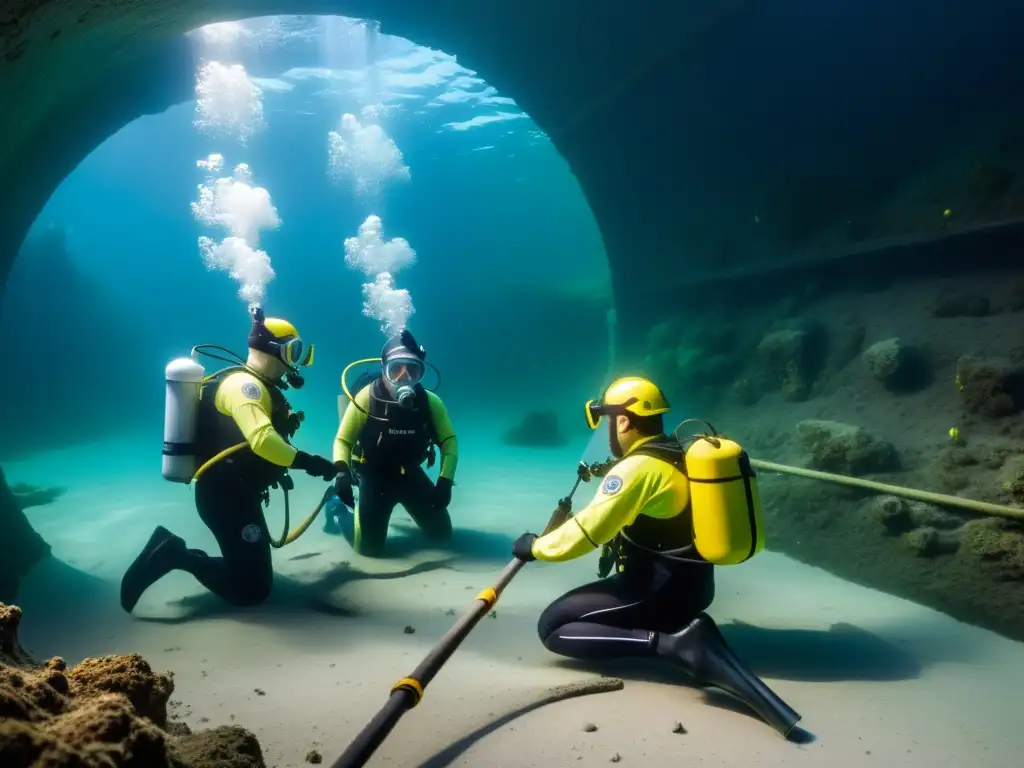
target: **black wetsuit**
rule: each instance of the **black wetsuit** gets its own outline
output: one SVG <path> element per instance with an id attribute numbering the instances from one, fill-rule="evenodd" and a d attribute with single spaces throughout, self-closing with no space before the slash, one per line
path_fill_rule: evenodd
<path id="1" fill-rule="evenodd" d="M 430 541 L 443 542 L 450 538 L 452 526 L 448 510 L 435 504 L 435 486 L 421 466 L 437 439 L 426 392 L 420 385 L 416 387 L 415 407 L 407 409 L 395 404 L 382 379 L 378 378 L 371 386 L 368 411 L 373 418 L 368 418 L 360 432 L 354 449 L 352 466 L 358 482 L 359 496 L 354 520 L 349 524 L 342 524 L 342 532 L 359 554 L 374 557 L 383 555 L 391 516 L 396 505 L 401 504 Z M 359 527 L 358 543 L 355 539 L 354 525 Z"/>
<path id="2" fill-rule="evenodd" d="M 740 698 L 781 734 L 789 737 L 801 717 L 750 671 L 729 647 L 712 619 L 704 612 L 714 600 L 714 565 L 702 561 L 696 551 L 685 552 L 690 561 L 671 560 L 664 552 L 693 546 L 692 517 L 689 507 L 670 519 L 656 519 L 640 515 L 611 541 L 617 572 L 608 578 L 574 589 L 551 604 L 541 615 L 537 628 L 544 645 L 554 653 L 585 660 L 601 660 L 640 656 L 659 657 L 679 666 L 699 684 L 717 686 Z M 665 458 L 658 445 L 647 444 L 634 452 Z"/>
<path id="3" fill-rule="evenodd" d="M 598 659 L 655 654 L 657 633 L 675 633 L 711 605 L 715 593 L 713 565 L 701 561 L 696 553 L 685 555 L 697 561 L 681 562 L 655 552 L 693 546 L 692 518 L 688 507 L 672 518 L 658 519 L 640 515 L 610 543 L 616 558 L 616 572 L 607 578 L 578 587 L 554 601 L 542 614 L 538 623 L 538 632 L 544 645 L 554 653 L 581 659 Z M 639 449 L 633 453 L 660 456 L 657 446 Z"/>
<path id="4" fill-rule="evenodd" d="M 238 605 L 257 605 L 266 600 L 272 589 L 273 573 L 269 533 L 263 510 L 268 489 L 285 479 L 286 469 L 260 458 L 249 450 L 243 450 L 218 462 L 196 481 L 195 502 L 200 518 L 217 540 L 221 557 L 211 556 L 200 550 L 188 549 L 176 561 L 173 568 L 190 573 L 207 589 L 226 601 Z M 224 449 L 243 441 L 242 433 L 232 419 L 216 410 L 214 403 L 216 384 L 210 384 L 203 392 L 199 425 L 200 465 Z M 264 382 L 272 400 L 271 421 L 276 431 L 287 441 L 290 437 L 289 406 L 280 388 Z"/>

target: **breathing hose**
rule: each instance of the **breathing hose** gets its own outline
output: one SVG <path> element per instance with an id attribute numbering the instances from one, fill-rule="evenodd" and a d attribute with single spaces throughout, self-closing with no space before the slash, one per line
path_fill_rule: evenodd
<path id="1" fill-rule="evenodd" d="M 329 485 L 317 505 L 307 518 L 294 529 L 290 531 L 290 503 L 288 487 L 283 488 L 284 498 L 284 524 L 281 537 L 277 539 L 270 537 L 270 543 L 273 548 L 279 549 L 295 541 L 304 534 L 316 519 L 334 492 L 333 487 Z M 191 481 L 196 482 L 208 469 L 221 460 L 243 449 L 248 447 L 248 443 L 243 441 L 220 452 L 204 463 L 196 472 Z"/>
<path id="2" fill-rule="evenodd" d="M 861 488 L 884 494 L 902 497 L 942 506 L 959 508 L 979 514 L 1024 521 L 1024 509 L 968 499 L 932 492 L 924 491 L 863 479 L 803 468 L 790 466 L 752 458 L 750 463 L 756 469 Z"/>

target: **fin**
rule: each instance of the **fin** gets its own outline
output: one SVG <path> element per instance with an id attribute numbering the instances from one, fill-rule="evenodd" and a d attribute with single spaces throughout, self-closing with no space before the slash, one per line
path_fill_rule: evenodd
<path id="1" fill-rule="evenodd" d="M 121 582 L 120 599 L 122 607 L 126 612 L 131 613 L 140 598 L 147 589 L 172 570 L 175 564 L 185 550 L 185 541 L 162 526 L 157 526 L 143 550 L 127 570 Z"/>
<path id="2" fill-rule="evenodd" d="M 757 713 L 759 717 L 785 737 L 789 737 L 801 717 L 744 665 L 729 647 L 717 626 L 708 615 L 701 613 L 681 631 L 674 634 L 658 633 L 658 655 L 672 660 L 684 668 L 697 682 L 717 687 L 735 696 Z"/>

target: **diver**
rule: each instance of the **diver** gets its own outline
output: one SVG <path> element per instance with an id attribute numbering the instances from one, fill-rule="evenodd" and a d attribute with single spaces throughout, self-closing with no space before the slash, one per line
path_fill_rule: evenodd
<path id="1" fill-rule="evenodd" d="M 458 458 L 458 441 L 443 400 L 423 387 L 426 353 L 407 329 L 387 340 L 380 355 L 381 374 L 360 389 L 343 412 L 333 449 L 336 494 L 347 509 L 335 506 L 327 530 L 341 533 L 357 553 L 372 557 L 383 557 L 390 519 L 396 504 L 401 504 L 429 541 L 443 543 L 450 539 L 452 526 L 448 511 Z M 440 470 L 435 485 L 421 466 L 434 464 L 434 445 L 440 448 Z M 358 504 L 353 494 L 353 485 L 358 484 Z"/>
<path id="2" fill-rule="evenodd" d="M 591 503 L 545 535 L 524 534 L 514 543 L 513 556 L 524 561 L 564 562 L 602 548 L 598 581 L 575 588 L 548 605 L 538 621 L 538 632 L 545 647 L 553 653 L 582 660 L 604 660 L 636 656 L 659 657 L 676 664 L 699 683 L 719 687 L 743 700 L 770 725 L 787 737 L 801 718 L 738 660 L 706 612 L 715 597 L 714 565 L 745 562 L 764 546 L 754 474 L 744 451 L 725 437 L 693 436 L 690 448 L 664 433 L 663 416 L 671 407 L 657 385 L 642 377 L 625 377 L 610 384 L 600 401 L 585 404 L 589 428 L 596 429 L 602 417 L 608 417 L 609 448 L 615 460 L 598 471 L 605 476 Z M 703 471 L 714 465 L 718 471 Z"/>
<path id="3" fill-rule="evenodd" d="M 195 505 L 202 521 L 216 538 L 221 556 L 213 557 L 200 550 L 187 548 L 185 540 L 159 525 L 138 557 L 127 570 L 121 582 L 121 606 L 130 613 L 146 590 L 174 569 L 188 572 L 210 591 L 229 603 L 242 606 L 259 605 L 270 595 L 273 579 L 270 537 L 263 511 L 271 487 L 291 488 L 290 467 L 330 482 L 337 472 L 329 459 L 298 450 L 289 443 L 302 421 L 302 412 L 292 412 L 283 392 L 289 385 L 299 389 L 304 382 L 297 368 L 312 365 L 314 348 L 304 343 L 295 327 L 285 319 L 265 318 L 261 309 L 255 308 L 248 340 L 248 357 L 244 362 L 204 378 L 202 366 L 192 363 L 198 370 L 198 402 L 184 421 L 195 424 L 195 439 L 186 443 L 169 442 L 165 425 L 165 479 L 191 483 L 196 463 L 202 466 L 195 481 Z M 186 458 L 186 471 L 178 471 L 172 462 Z M 175 422 L 174 414 L 168 410 L 166 423 Z"/>

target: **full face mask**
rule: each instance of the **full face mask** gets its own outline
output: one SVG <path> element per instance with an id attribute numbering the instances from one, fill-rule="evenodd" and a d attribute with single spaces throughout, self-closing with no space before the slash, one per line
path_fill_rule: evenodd
<path id="1" fill-rule="evenodd" d="M 417 344 L 408 330 L 403 330 L 399 336 L 389 341 L 382 354 L 382 371 L 384 382 L 398 404 L 404 408 L 411 408 L 415 406 L 417 388 L 423 379 L 425 372 L 425 349 Z"/>
<path id="2" fill-rule="evenodd" d="M 415 404 L 415 388 L 423 379 L 425 368 L 423 362 L 414 357 L 396 356 L 386 361 L 383 365 L 386 384 L 400 406 L 410 408 Z"/>

